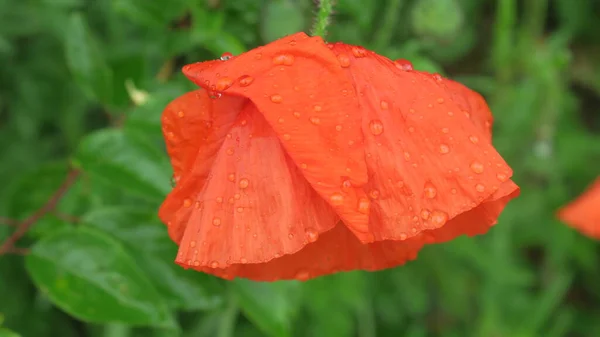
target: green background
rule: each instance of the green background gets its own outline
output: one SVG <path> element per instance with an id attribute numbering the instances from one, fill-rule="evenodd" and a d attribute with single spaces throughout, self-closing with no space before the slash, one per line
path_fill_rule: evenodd
<path id="1" fill-rule="evenodd" d="M 0 256 L 0 336 L 172 337 L 289 336 L 440 336 L 459 337 L 600 336 L 600 271 L 598 243 L 575 232 L 554 218 L 556 209 L 579 194 L 600 172 L 600 1 L 584 0 L 338 0 L 328 40 L 362 45 L 388 57 L 410 59 L 418 70 L 436 71 L 464 83 L 485 95 L 495 115 L 494 144 L 515 171 L 515 180 L 522 188 L 521 196 L 510 203 L 499 222 L 487 235 L 428 247 L 406 266 L 376 273 L 354 272 L 324 277 L 308 282 L 255 283 L 242 280 L 228 282 L 178 267 L 172 262 L 176 252 L 155 212 L 170 187 L 170 168 L 160 130 L 159 117 L 166 103 L 193 87 L 178 70 L 186 63 L 216 58 L 224 52 L 236 54 L 296 31 L 309 31 L 316 10 L 312 0 L 0 0 L 0 208 L 2 241 L 14 230 L 8 219 L 22 220 L 42 206 L 59 186 L 71 165 L 84 171 L 52 212 L 44 215 L 18 243 L 24 250 Z"/>

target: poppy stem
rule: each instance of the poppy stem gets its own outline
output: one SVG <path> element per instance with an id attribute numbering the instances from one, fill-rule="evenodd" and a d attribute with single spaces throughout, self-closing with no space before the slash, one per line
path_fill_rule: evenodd
<path id="1" fill-rule="evenodd" d="M 330 17 L 333 12 L 334 0 L 318 0 L 318 7 L 319 7 L 315 21 L 313 26 L 312 33 L 313 36 L 319 36 L 325 38 L 327 31 L 327 27 L 330 22 Z"/>

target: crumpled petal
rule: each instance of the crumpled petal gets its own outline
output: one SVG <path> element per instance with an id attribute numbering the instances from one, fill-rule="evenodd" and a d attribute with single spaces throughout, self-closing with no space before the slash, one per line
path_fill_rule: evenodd
<path id="1" fill-rule="evenodd" d="M 242 96 L 248 98 L 257 108 L 278 136 L 286 152 L 301 170 L 305 178 L 323 199 L 331 205 L 346 224 L 361 240 L 370 241 L 372 237 L 368 230 L 368 208 L 362 206 L 367 199 L 362 187 L 367 181 L 367 174 L 358 102 L 354 88 L 349 78 L 345 76 L 337 60 L 320 37 L 309 37 L 302 33 L 298 33 L 255 49 L 226 61 L 213 61 L 197 63 L 184 67 L 184 72 L 193 82 L 207 89 L 226 95 Z M 351 186 L 342 189 L 345 180 L 351 182 Z"/>
<path id="2" fill-rule="evenodd" d="M 519 194 L 519 189 L 510 179 L 512 171 L 489 142 L 491 120 L 487 106 L 481 102 L 481 97 L 455 82 L 449 82 L 440 76 L 416 71 L 404 71 L 397 68 L 392 61 L 359 47 L 338 43 L 332 45 L 332 49 L 355 85 L 362 113 L 369 181 L 365 188 L 372 200 L 369 228 L 376 240 L 406 240 L 426 230 L 432 241 L 445 241 L 461 234 L 473 235 L 483 233 L 492 225 L 507 202 Z"/>
<path id="3" fill-rule="evenodd" d="M 597 178 L 595 182 L 591 184 L 583 194 L 573 201 L 559 210 L 558 215 L 559 219 L 574 228 L 580 231 L 584 234 L 592 238 L 600 240 L 600 178 Z"/>

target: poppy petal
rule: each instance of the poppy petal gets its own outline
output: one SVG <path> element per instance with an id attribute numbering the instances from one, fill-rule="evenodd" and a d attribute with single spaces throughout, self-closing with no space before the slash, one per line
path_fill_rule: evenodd
<path id="1" fill-rule="evenodd" d="M 493 116 L 484 98 L 478 93 L 472 90 L 460 83 L 447 79 L 444 80 L 448 92 L 450 95 L 452 100 L 464 115 L 470 119 L 475 125 L 487 135 L 486 140 L 491 143 L 492 139 L 492 132 Z"/>
<path id="2" fill-rule="evenodd" d="M 288 155 L 301 170 L 305 178 L 326 202 L 333 207 L 339 216 L 362 241 L 373 241 L 368 229 L 369 212 L 368 201 L 362 187 L 367 182 L 367 174 L 358 101 L 351 81 L 344 74 L 335 56 L 320 37 L 309 38 L 303 33 L 298 33 L 224 61 L 212 61 L 193 64 L 184 68 L 184 74 L 198 85 L 215 92 L 215 96 L 237 95 L 250 99 L 277 135 Z"/>
<path id="3" fill-rule="evenodd" d="M 518 195 L 519 188 L 509 180 L 513 172 L 488 141 L 488 131 L 471 120 L 470 116 L 485 116 L 485 111 L 472 111 L 472 102 L 477 102 L 478 97 L 468 97 L 472 93 L 461 90 L 452 82 L 449 89 L 442 76 L 414 71 L 404 71 L 397 68 L 392 61 L 359 47 L 336 43 L 332 48 L 340 60 L 349 60 L 346 74 L 354 80 L 362 110 L 369 181 L 366 187 L 372 200 L 370 220 L 370 229 L 377 240 L 405 240 L 427 230 L 435 241 L 447 240 L 457 235 L 482 233 L 495 223 L 497 215 L 508 201 Z M 448 228 L 438 234 L 437 229 L 444 226 Z M 467 95 L 457 101 L 456 96 L 461 97 L 460 91 Z M 468 115 L 460 112 L 467 108 Z M 458 215 L 463 216 L 455 223 Z"/>
<path id="4" fill-rule="evenodd" d="M 163 207 L 178 207 L 167 210 L 178 223 L 185 223 L 176 263 L 186 267 L 215 269 L 237 263 L 263 263 L 286 254 L 293 254 L 309 243 L 316 241 L 321 233 L 332 229 L 339 219 L 333 210 L 312 188 L 304 178 L 300 170 L 286 154 L 277 136 L 253 104 L 246 100 L 244 107 L 238 112 L 214 110 L 215 114 L 234 115 L 236 120 L 225 128 L 218 148 L 212 155 L 210 169 L 205 171 L 206 156 L 197 156 L 190 172 L 186 172 Z M 198 185 L 199 181 L 204 181 L 204 185 Z"/>
<path id="5" fill-rule="evenodd" d="M 584 193 L 575 200 L 561 209 L 558 214 L 559 219 L 588 236 L 600 240 L 600 178 L 598 178 Z"/>
<path id="6" fill-rule="evenodd" d="M 187 218 L 179 218 L 180 214 L 175 212 L 182 207 L 182 199 L 187 197 L 187 191 L 182 191 L 181 187 L 186 180 L 192 179 L 196 190 L 201 190 L 209 176 L 215 154 L 221 146 L 227 132 L 233 123 L 237 114 L 248 100 L 238 97 L 225 97 L 220 100 L 211 100 L 205 90 L 200 89 L 184 94 L 167 105 L 162 114 L 163 133 L 173 169 L 176 188 L 170 193 L 161 207 L 159 215 L 164 222 L 168 224 L 169 234 L 174 241 L 179 243 L 187 222 Z M 190 177 L 190 170 L 194 170 L 194 176 Z"/>
<path id="7" fill-rule="evenodd" d="M 335 228 L 322 234 L 316 242 L 307 245 L 297 253 L 283 256 L 265 263 L 255 264 L 237 263 L 225 268 L 195 267 L 197 270 L 227 279 L 238 277 L 259 281 L 296 280 L 305 281 L 316 277 L 334 273 L 359 269 L 363 270 L 374 271 L 401 265 L 416 258 L 419 250 L 424 246 L 426 238 L 424 235 L 419 235 L 405 242 L 389 241 L 381 241 L 363 245 L 350 230 L 340 222 Z"/>

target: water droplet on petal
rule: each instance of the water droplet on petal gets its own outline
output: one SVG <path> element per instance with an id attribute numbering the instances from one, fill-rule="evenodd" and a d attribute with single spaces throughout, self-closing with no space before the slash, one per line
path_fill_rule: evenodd
<path id="1" fill-rule="evenodd" d="M 476 191 L 481 193 L 485 191 L 485 186 L 481 184 L 476 184 L 475 187 Z"/>
<path id="2" fill-rule="evenodd" d="M 296 272 L 295 278 L 300 281 L 304 281 L 308 280 L 310 276 L 309 272 L 303 270 Z"/>
<path id="3" fill-rule="evenodd" d="M 217 261 L 213 261 L 210 263 L 210 267 L 214 269 L 219 267 L 219 263 Z"/>
<path id="4" fill-rule="evenodd" d="M 239 82 L 240 86 L 245 87 L 250 85 L 254 80 L 254 78 L 253 77 L 246 75 L 244 75 L 239 78 Z"/>
<path id="5" fill-rule="evenodd" d="M 367 56 L 367 50 L 362 47 L 358 46 L 354 46 L 353 48 L 352 46 L 352 54 L 357 58 L 362 58 Z"/>
<path id="6" fill-rule="evenodd" d="M 318 105 L 315 105 L 313 108 L 315 112 L 318 112 L 322 111 L 322 106 Z"/>
<path id="7" fill-rule="evenodd" d="M 483 173 L 484 169 L 484 165 L 481 163 L 477 161 L 475 161 L 471 163 L 470 167 L 471 169 L 474 173 L 479 174 Z"/>
<path id="8" fill-rule="evenodd" d="M 218 197 L 214 200 L 218 203 L 222 203 L 223 202 L 223 198 L 222 197 Z"/>
<path id="9" fill-rule="evenodd" d="M 399 238 L 399 239 L 403 241 L 407 239 L 407 234 L 405 233 L 400 233 Z"/>
<path id="10" fill-rule="evenodd" d="M 241 178 L 243 179 L 240 179 L 239 183 L 239 187 L 240 189 L 244 189 L 248 187 L 249 185 L 249 180 L 245 178 Z"/>
<path id="11" fill-rule="evenodd" d="M 283 101 L 283 97 L 280 95 L 275 94 L 277 95 L 272 95 L 270 98 L 273 103 L 281 103 Z"/>
<path id="12" fill-rule="evenodd" d="M 434 210 L 431 215 L 430 219 L 430 223 L 437 227 L 439 227 L 446 223 L 448 219 L 448 214 L 442 211 L 436 210 Z"/>
<path id="13" fill-rule="evenodd" d="M 293 112 L 293 116 L 297 118 L 298 118 L 302 115 L 298 112 Z"/>
<path id="14" fill-rule="evenodd" d="M 273 64 L 278 65 L 282 65 L 291 66 L 294 62 L 295 59 L 293 55 L 289 54 L 282 54 L 275 56 L 273 59 Z"/>
<path id="15" fill-rule="evenodd" d="M 183 206 L 186 207 L 186 208 L 191 206 L 192 202 L 191 200 L 186 198 L 183 202 Z"/>
<path id="16" fill-rule="evenodd" d="M 238 213 L 241 213 L 245 210 L 244 209 L 243 207 L 237 207 L 237 209 L 236 209 Z"/>
<path id="17" fill-rule="evenodd" d="M 226 153 L 228 155 L 233 155 L 235 151 L 234 150 L 232 147 L 228 147 L 230 148 L 227 148 Z"/>
<path id="18" fill-rule="evenodd" d="M 347 179 L 343 181 L 342 184 L 341 189 L 342 187 L 342 191 L 347 192 L 349 192 L 352 187 L 351 181 Z"/>
<path id="19" fill-rule="evenodd" d="M 443 79 L 441 75 L 437 73 L 435 73 L 432 75 L 434 79 L 438 82 L 442 82 Z"/>
<path id="20" fill-rule="evenodd" d="M 473 135 L 471 135 L 470 137 L 469 135 L 469 140 L 474 144 L 478 143 L 479 139 L 477 136 Z"/>
<path id="21" fill-rule="evenodd" d="M 319 234 L 317 231 L 311 228 L 307 228 L 305 233 L 306 235 L 307 240 L 311 243 L 312 243 L 318 240 Z"/>
<path id="22" fill-rule="evenodd" d="M 427 209 L 422 209 L 420 213 L 421 218 L 424 220 L 425 220 L 429 219 L 431 212 Z"/>
<path id="23" fill-rule="evenodd" d="M 445 102 L 444 98 L 440 98 L 442 97 L 438 98 L 437 101 L 436 99 L 437 103 L 442 104 Z"/>
<path id="24" fill-rule="evenodd" d="M 444 154 L 448 154 L 450 152 L 450 148 L 449 146 L 445 144 L 441 144 L 440 147 L 440 153 Z"/>
<path id="25" fill-rule="evenodd" d="M 289 233 L 288 236 L 289 239 L 293 239 L 294 238 L 294 234 L 293 233 Z"/>
<path id="26" fill-rule="evenodd" d="M 248 262 L 246 258 L 241 258 L 240 261 L 240 263 L 245 264 Z"/>
<path id="27" fill-rule="evenodd" d="M 424 194 L 427 198 L 431 199 L 435 198 L 437 194 L 437 190 L 435 186 L 434 185 L 430 183 L 426 183 L 424 189 Z"/>
<path id="28" fill-rule="evenodd" d="M 196 246 L 196 241 L 190 241 L 189 245 L 192 249 L 193 248 Z"/>
<path id="29" fill-rule="evenodd" d="M 335 127 L 336 131 L 341 131 L 343 129 L 342 125 L 336 125 Z"/>
<path id="30" fill-rule="evenodd" d="M 181 111 L 181 110 L 177 112 L 177 116 L 180 118 L 183 118 L 185 115 L 184 111 Z"/>
<path id="31" fill-rule="evenodd" d="M 228 175 L 228 180 L 232 182 L 236 181 L 235 180 L 235 175 L 236 174 L 232 173 Z"/>
<path id="32" fill-rule="evenodd" d="M 499 181 L 504 182 L 508 179 L 508 176 L 506 174 L 502 173 L 498 173 L 496 176 Z"/>
<path id="33" fill-rule="evenodd" d="M 414 69 L 412 63 L 409 61 L 405 59 L 398 59 L 394 61 L 395 66 L 400 69 L 404 71 L 410 71 Z"/>
<path id="34" fill-rule="evenodd" d="M 371 203 L 367 198 L 361 197 L 358 201 L 358 212 L 364 214 L 368 214 L 370 209 L 370 205 Z"/>
<path id="35" fill-rule="evenodd" d="M 215 217 L 212 222 L 214 226 L 218 226 L 217 227 L 221 225 L 221 219 L 217 217 Z"/>
<path id="36" fill-rule="evenodd" d="M 385 110 L 389 109 L 389 103 L 387 101 L 383 100 L 381 102 L 380 100 L 380 105 L 381 109 Z"/>
<path id="37" fill-rule="evenodd" d="M 221 55 L 220 60 L 225 61 L 231 59 L 233 57 L 232 53 L 228 52 L 226 52 Z"/>
<path id="38" fill-rule="evenodd" d="M 289 141 L 291 139 L 291 135 L 286 133 L 287 134 L 283 134 L 282 138 L 287 141 Z"/>
<path id="39" fill-rule="evenodd" d="M 380 195 L 380 191 L 376 189 L 374 189 L 369 192 L 369 197 L 372 199 L 378 199 Z"/>
<path id="40" fill-rule="evenodd" d="M 334 206 L 339 206 L 343 205 L 344 201 L 344 198 L 342 194 L 340 193 L 333 193 L 330 197 L 331 204 Z"/>
<path id="41" fill-rule="evenodd" d="M 227 89 L 233 85 L 233 81 L 231 78 L 227 77 L 222 77 L 218 79 L 216 83 L 216 90 L 219 91 L 223 91 Z"/>
<path id="42" fill-rule="evenodd" d="M 320 123 L 320 118 L 318 117 L 314 117 L 314 116 L 309 118 L 310 122 L 314 125 L 319 125 Z"/>
<path id="43" fill-rule="evenodd" d="M 369 126 L 370 130 L 373 135 L 381 135 L 383 132 L 383 123 L 379 120 L 372 120 L 371 122 L 370 120 Z"/>
<path id="44" fill-rule="evenodd" d="M 343 54 L 341 54 L 337 56 L 339 62 L 341 66 L 341 67 L 346 68 L 350 66 L 350 59 L 347 55 Z"/>

